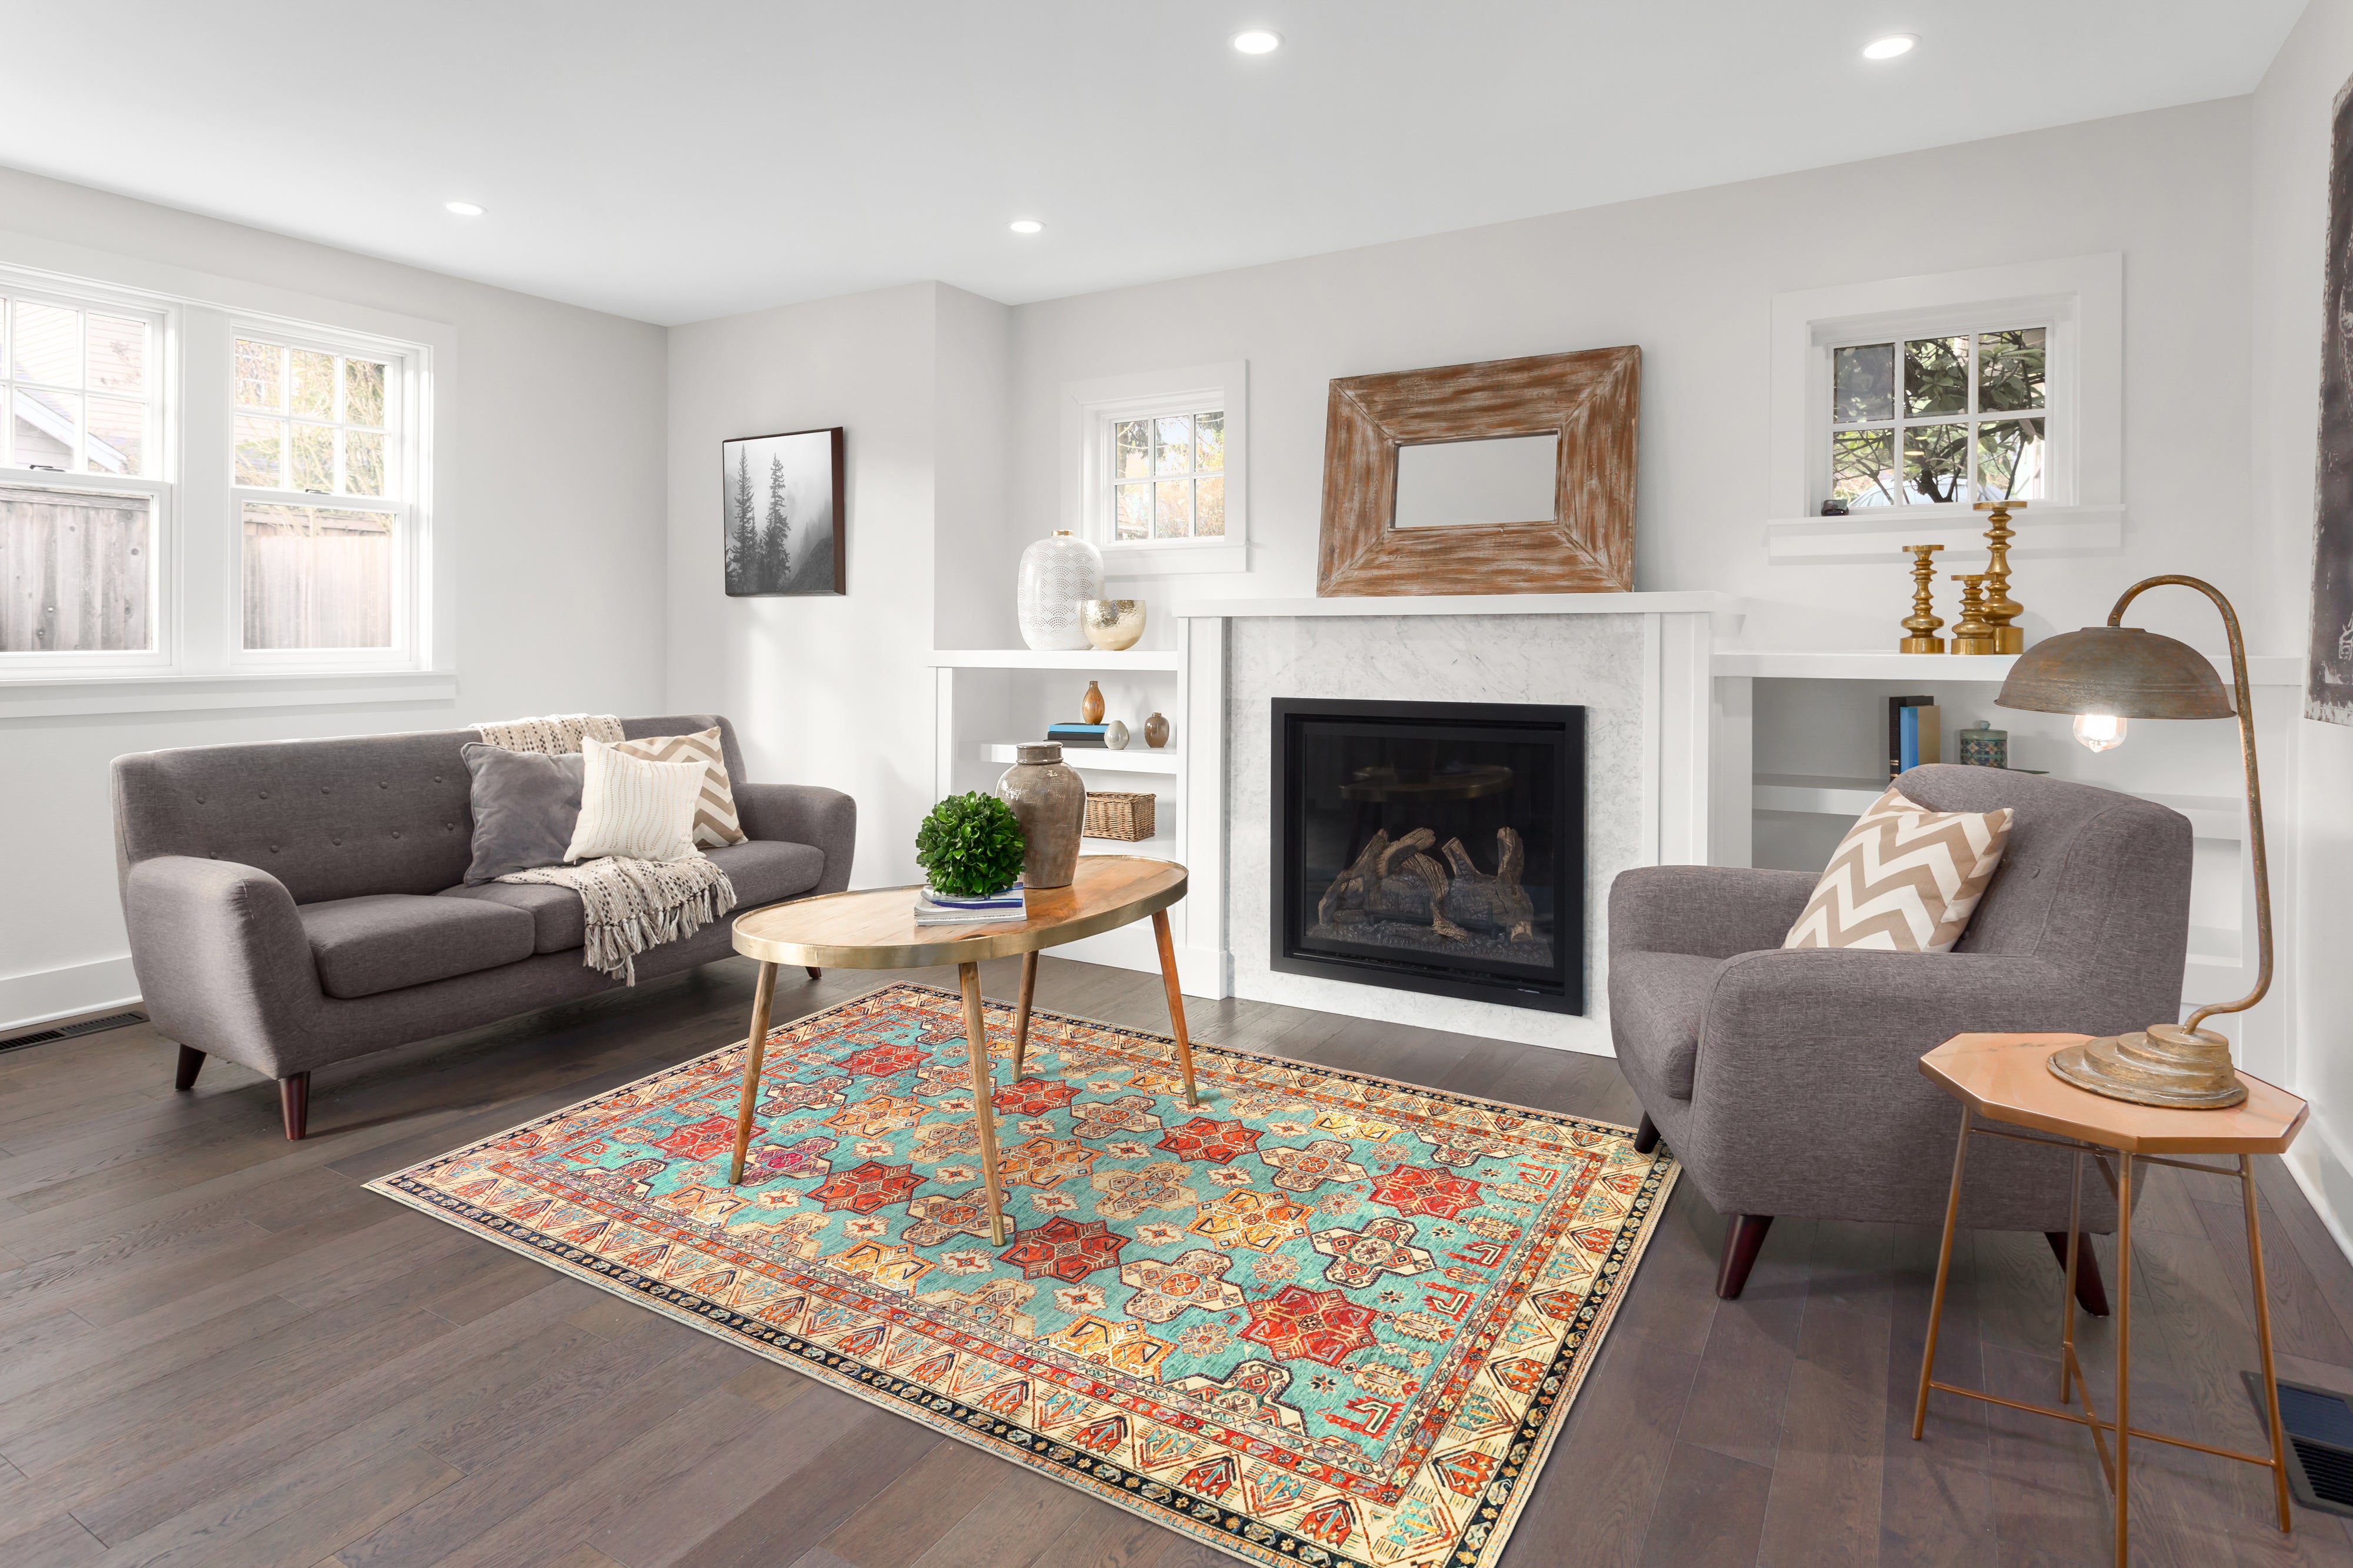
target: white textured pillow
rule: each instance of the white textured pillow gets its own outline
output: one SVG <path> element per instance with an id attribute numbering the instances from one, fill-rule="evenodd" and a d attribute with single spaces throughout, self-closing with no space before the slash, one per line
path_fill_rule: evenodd
<path id="1" fill-rule="evenodd" d="M 694 825 L 707 769 L 704 762 L 657 763 L 628 756 L 616 746 L 587 738 L 582 743 L 586 760 L 580 815 L 565 857 L 567 862 L 608 856 L 671 861 L 694 854 Z"/>

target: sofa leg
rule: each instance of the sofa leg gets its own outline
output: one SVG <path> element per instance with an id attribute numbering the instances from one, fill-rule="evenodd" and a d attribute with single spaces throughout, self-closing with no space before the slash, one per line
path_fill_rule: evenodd
<path id="1" fill-rule="evenodd" d="M 1736 1215 L 1730 1217 L 1721 1252 L 1716 1293 L 1721 1300 L 1735 1300 L 1739 1297 L 1773 1220 L 1771 1215 Z"/>
<path id="2" fill-rule="evenodd" d="M 289 1141 L 301 1141 L 305 1138 L 311 1073 L 305 1071 L 278 1079 L 285 1135 Z"/>
<path id="3" fill-rule="evenodd" d="M 810 980 L 815 981 L 822 979 L 823 972 L 821 968 L 811 966 L 806 966 L 806 972 Z"/>
<path id="4" fill-rule="evenodd" d="M 183 1044 L 179 1046 L 174 1079 L 174 1090 L 185 1092 L 194 1088 L 206 1058 L 206 1053 Z"/>
<path id="5" fill-rule="evenodd" d="M 2075 1300 L 2084 1311 L 2094 1317 L 2110 1316 L 2110 1308 L 2094 1250 L 2091 1247 L 2089 1236 L 2084 1236 L 2080 1248 L 2077 1265 Z M 2065 1267 L 2068 1236 L 2066 1232 L 2043 1233 L 2063 1271 Z"/>
<path id="6" fill-rule="evenodd" d="M 1654 1151 L 1659 1140 L 1659 1131 L 1651 1118 L 1646 1112 L 1641 1118 L 1633 1142 L 1633 1152 L 1642 1154 L 1649 1154 Z"/>

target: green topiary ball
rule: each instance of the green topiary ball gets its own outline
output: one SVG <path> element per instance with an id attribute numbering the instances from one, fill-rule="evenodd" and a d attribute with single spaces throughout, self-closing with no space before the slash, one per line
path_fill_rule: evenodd
<path id="1" fill-rule="evenodd" d="M 923 821 L 916 838 L 916 858 L 934 890 L 953 897 L 986 897 L 1008 887 L 1022 876 L 1026 846 L 1024 835 L 1013 811 L 997 796 L 976 792 L 943 799 Z"/>

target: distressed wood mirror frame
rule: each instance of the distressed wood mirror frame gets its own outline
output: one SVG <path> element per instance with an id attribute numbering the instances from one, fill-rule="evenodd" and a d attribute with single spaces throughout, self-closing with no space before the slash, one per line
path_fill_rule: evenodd
<path id="1" fill-rule="evenodd" d="M 1332 380 L 1330 384 L 1317 586 L 1318 596 L 1632 591 L 1640 348 L 1624 346 Z M 1409 446 L 1556 434 L 1559 440 L 1554 516 L 1543 521 L 1395 528 L 1398 450 Z"/>

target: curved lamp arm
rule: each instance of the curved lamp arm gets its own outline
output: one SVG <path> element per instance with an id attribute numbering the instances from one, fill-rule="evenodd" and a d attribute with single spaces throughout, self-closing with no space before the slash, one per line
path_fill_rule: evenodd
<path id="1" fill-rule="evenodd" d="M 2248 668 L 2240 624 L 2232 605 L 2218 589 L 2202 580 L 2184 575 L 2162 575 L 2143 580 L 2126 590 L 2111 610 L 2107 625 L 2119 626 L 2126 608 L 2145 591 L 2168 584 L 2193 588 L 2208 596 L 2219 610 L 2228 636 L 2245 773 L 2249 831 L 2257 911 L 2259 948 L 2258 976 L 2252 993 L 2236 1002 L 2201 1006 L 2189 1017 L 2187 1027 L 2194 1031 L 2209 1016 L 2247 1010 L 2266 995 L 2273 977 L 2274 955 L 2267 863 Z"/>

